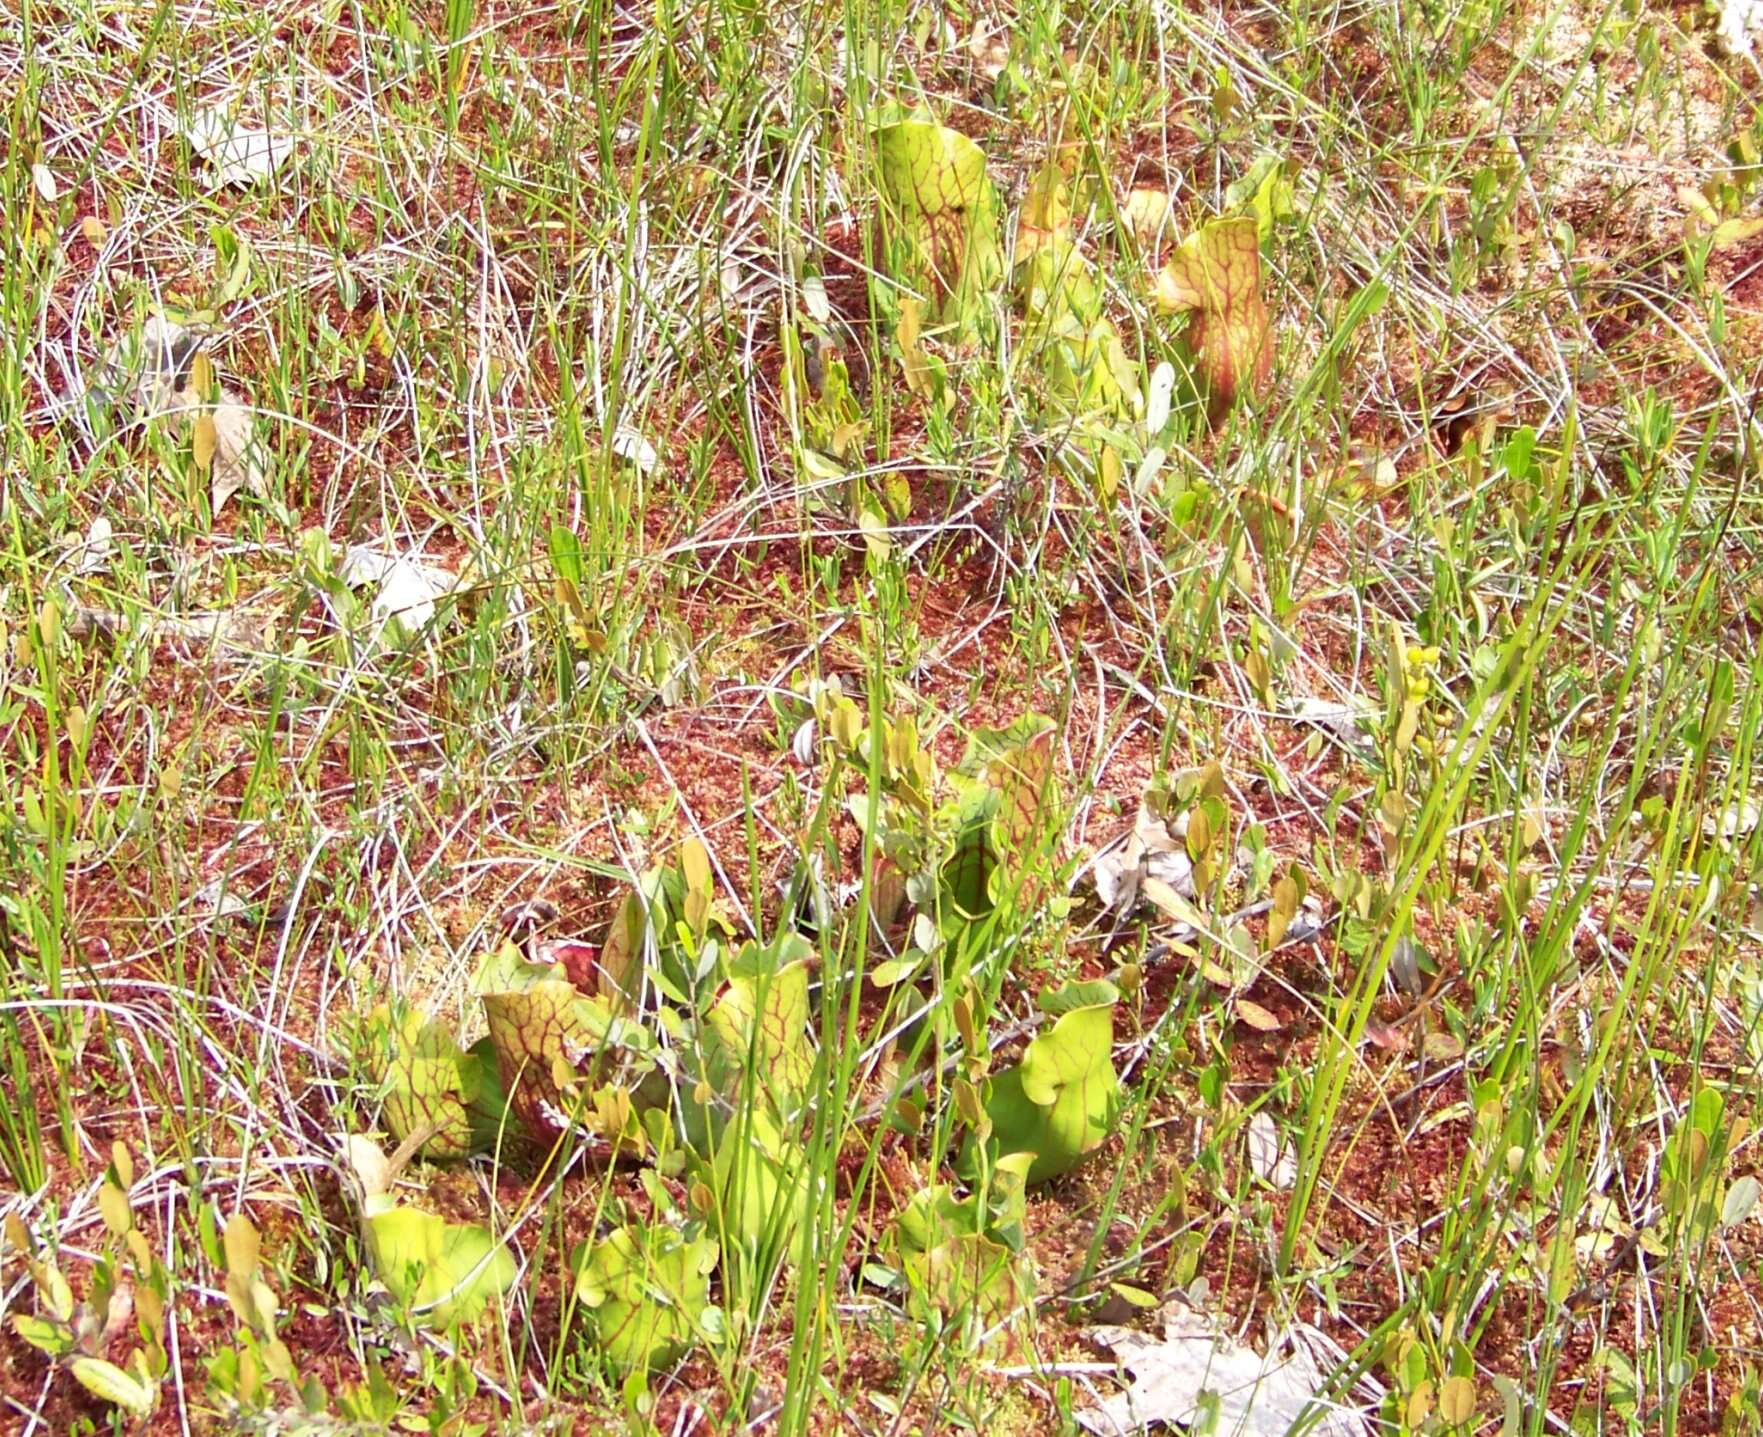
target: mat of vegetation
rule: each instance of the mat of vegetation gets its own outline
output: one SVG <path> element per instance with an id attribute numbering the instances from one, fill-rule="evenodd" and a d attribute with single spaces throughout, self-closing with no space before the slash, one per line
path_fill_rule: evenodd
<path id="1" fill-rule="evenodd" d="M 13 1433 L 683 1433 L 1738 1434 L 1763 1429 L 1763 1245 L 1757 1103 L 1763 1005 L 1763 450 L 1763 11 L 1753 2 L 1020 0 L 997 4 L 418 0 L 7 0 L 0 51 L 0 1216 L 0 1427 Z"/>

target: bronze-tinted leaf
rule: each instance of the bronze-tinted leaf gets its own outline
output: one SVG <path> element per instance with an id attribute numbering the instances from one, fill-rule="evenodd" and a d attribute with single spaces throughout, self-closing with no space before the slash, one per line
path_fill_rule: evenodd
<path id="1" fill-rule="evenodd" d="M 1161 272 L 1155 292 L 1163 309 L 1190 314 L 1186 338 L 1206 398 L 1208 418 L 1216 424 L 1244 392 L 1254 393 L 1264 386 L 1271 372 L 1270 314 L 1262 292 L 1258 227 L 1253 215 L 1208 221 L 1184 241 Z"/>
<path id="2" fill-rule="evenodd" d="M 215 418 L 210 414 L 205 413 L 197 416 L 194 422 L 192 434 L 192 451 L 193 461 L 198 471 L 205 473 L 211 468 L 217 448 L 217 436 Z"/>
<path id="3" fill-rule="evenodd" d="M 1018 264 L 1052 241 L 1069 237 L 1072 225 L 1072 199 L 1070 183 L 1062 167 L 1056 163 L 1049 163 L 1040 170 L 1030 182 L 1019 212 L 1014 255 Z"/>
<path id="4" fill-rule="evenodd" d="M 505 1106 L 493 1055 L 480 1047 L 462 1051 L 448 1029 L 407 1008 L 381 1007 L 369 1016 L 362 1033 L 362 1060 L 381 1085 L 384 1125 L 398 1143 L 423 1133 L 420 1151 L 428 1158 L 440 1160 L 462 1157 L 494 1142 Z"/>
<path id="5" fill-rule="evenodd" d="M 1296 916 L 1303 894 L 1299 879 L 1294 872 L 1288 872 L 1274 884 L 1272 892 L 1266 946 L 1270 952 L 1278 948 Z"/>
<path id="6" fill-rule="evenodd" d="M 999 791 L 1002 799 L 996 823 L 1001 846 L 1009 853 L 1019 855 L 1028 852 L 1040 838 L 1047 814 L 1057 806 L 1057 789 L 1052 775 L 1054 730 L 1050 726 L 994 759 L 988 767 L 988 778 Z"/>
<path id="7" fill-rule="evenodd" d="M 898 865 L 878 848 L 874 854 L 871 867 L 870 898 L 871 913 L 877 925 L 885 931 L 891 930 L 899 920 L 907 900 L 907 878 Z"/>
<path id="8" fill-rule="evenodd" d="M 884 127 L 877 136 L 886 256 L 890 274 L 928 301 L 927 320 L 950 326 L 957 343 L 971 339 L 986 297 L 1003 278 L 999 233 L 1000 203 L 980 148 L 959 132 L 929 123 L 910 121 Z"/>
<path id="9" fill-rule="evenodd" d="M 732 1101 L 740 1101 L 744 1074 L 750 1074 L 754 1090 L 764 1095 L 781 1114 L 795 1112 L 813 1069 L 814 1053 L 809 1034 L 809 981 L 807 964 L 796 960 L 773 972 L 736 975 L 709 1013 L 706 1035 L 708 1077 Z"/>
<path id="10" fill-rule="evenodd" d="M 620 1012 L 620 1005 L 602 995 L 585 996 L 565 975 L 562 967 L 548 968 L 495 954 L 480 975 L 479 986 L 502 1082 L 514 1111 L 543 1142 L 556 1139 L 572 1115 L 588 1113 L 588 1093 L 613 1080 L 632 1086 L 652 1067 L 654 1040 L 646 1030 Z"/>

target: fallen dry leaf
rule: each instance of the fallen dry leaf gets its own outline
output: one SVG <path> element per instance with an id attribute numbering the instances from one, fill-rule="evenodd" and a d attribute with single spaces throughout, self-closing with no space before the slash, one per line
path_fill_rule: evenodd
<path id="1" fill-rule="evenodd" d="M 264 130 L 236 126 L 216 109 L 206 109 L 197 113 L 182 131 L 184 138 L 212 168 L 205 182 L 211 190 L 226 186 L 248 187 L 272 176 L 293 153 L 294 139 Z"/>
<path id="2" fill-rule="evenodd" d="M 212 513 L 218 513 L 228 498 L 241 490 L 258 497 L 264 494 L 267 471 L 264 448 L 249 410 L 230 392 L 223 390 L 221 401 L 214 408 L 211 418 L 214 442 L 210 497 Z"/>
<path id="3" fill-rule="evenodd" d="M 1282 1025 L 1281 1019 L 1275 1014 L 1264 1006 L 1246 998 L 1238 997 L 1235 1003 L 1237 1015 L 1239 1019 L 1258 1031 L 1265 1032 L 1278 1031 Z"/>
<path id="4" fill-rule="evenodd" d="M 983 19 L 976 23 L 968 44 L 968 51 L 980 73 L 993 82 L 1002 75 L 1009 63 L 1009 47 L 1002 31 L 993 33 Z"/>
<path id="5" fill-rule="evenodd" d="M 1396 1024 L 1387 1024 L 1371 1019 L 1365 1026 L 1364 1037 L 1375 1046 L 1388 1051 L 1400 1050 L 1407 1046 L 1407 1039 L 1404 1030 Z"/>
<path id="6" fill-rule="evenodd" d="M 1283 1140 L 1273 1118 L 1264 1111 L 1257 1111 L 1249 1120 L 1247 1134 L 1250 1166 L 1256 1175 L 1276 1189 L 1285 1190 L 1293 1186 L 1297 1172 L 1296 1150 L 1291 1143 Z"/>
<path id="7" fill-rule="evenodd" d="M 1207 1317 L 1174 1302 L 1163 1309 L 1163 1339 L 1126 1327 L 1097 1327 L 1086 1334 L 1092 1342 L 1114 1353 L 1133 1377 L 1131 1388 L 1075 1414 L 1078 1424 L 1101 1437 L 1123 1437 L 1159 1426 L 1166 1429 L 1191 1427 L 1202 1419 L 1202 1394 L 1214 1394 L 1218 1413 L 1212 1431 L 1232 1437 L 1283 1437 L 1310 1412 L 1321 1416 L 1302 1429 L 1317 1437 L 1369 1437 L 1369 1427 L 1358 1411 L 1319 1397 L 1327 1380 L 1312 1351 L 1327 1341 L 1309 1329 L 1294 1328 L 1275 1342 L 1264 1357 L 1216 1330 Z"/>
<path id="8" fill-rule="evenodd" d="M 1097 893 L 1105 908 L 1127 914 L 1140 903 L 1142 883 L 1147 878 L 1166 885 L 1184 900 L 1195 895 L 1193 863 L 1180 834 L 1172 834 L 1166 823 L 1141 802 L 1132 829 L 1118 845 L 1103 853 L 1096 861 L 1091 872 Z"/>
<path id="9" fill-rule="evenodd" d="M 1121 209 L 1122 219 L 1140 246 L 1147 251 L 1155 251 L 1167 237 L 1172 213 L 1170 196 L 1164 190 L 1146 187 L 1131 189 Z"/>
<path id="10" fill-rule="evenodd" d="M 1370 701 L 1340 702 L 1311 696 L 1296 701 L 1289 716 L 1292 722 L 1314 726 L 1343 746 L 1356 751 L 1369 752 L 1375 748 L 1375 740 L 1360 723 L 1374 721 L 1378 710 Z"/>
<path id="11" fill-rule="evenodd" d="M 144 418 L 186 407 L 183 391 L 203 338 L 158 314 L 151 314 L 144 320 L 138 332 L 125 333 L 113 344 L 88 381 L 78 381 L 69 398 L 90 397 L 129 410 L 131 418 Z"/>
<path id="12" fill-rule="evenodd" d="M 658 452 L 653 444 L 637 430 L 628 425 L 620 424 L 615 431 L 611 443 L 613 453 L 635 465 L 643 474 L 650 474 L 656 470 L 660 462 Z"/>
<path id="13" fill-rule="evenodd" d="M 379 585 L 369 611 L 377 634 L 394 619 L 412 634 L 424 628 L 434 616 L 436 602 L 455 587 L 453 574 L 404 555 L 388 555 L 358 544 L 347 550 L 339 574 L 350 588 L 358 588 L 370 583 Z"/>
<path id="14" fill-rule="evenodd" d="M 93 520 L 84 538 L 76 532 L 70 532 L 64 536 L 62 543 L 67 550 L 72 573 L 77 577 L 103 571 L 107 567 L 114 548 L 113 527 L 110 520 L 103 514 Z"/>
<path id="15" fill-rule="evenodd" d="M 1710 811 L 1703 816 L 1702 827 L 1704 834 L 1725 842 L 1746 837 L 1763 821 L 1763 799 L 1741 796 L 1717 811 Z"/>

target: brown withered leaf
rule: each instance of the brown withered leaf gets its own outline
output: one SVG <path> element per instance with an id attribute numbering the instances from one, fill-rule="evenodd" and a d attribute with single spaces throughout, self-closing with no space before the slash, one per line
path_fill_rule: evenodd
<path id="1" fill-rule="evenodd" d="M 1517 416 L 1509 391 L 1500 382 L 1485 384 L 1448 380 L 1439 386 L 1445 394 L 1430 406 L 1432 437 L 1441 454 L 1447 458 L 1456 456 L 1471 438 L 1485 451 L 1498 425 L 1512 421 Z"/>
<path id="2" fill-rule="evenodd" d="M 1190 314 L 1186 338 L 1205 392 L 1209 420 L 1216 424 L 1244 392 L 1259 392 L 1272 372 L 1271 315 L 1262 292 L 1259 234 L 1253 215 L 1208 221 L 1182 242 L 1160 273 L 1156 286 L 1156 299 L 1165 310 Z"/>
<path id="3" fill-rule="evenodd" d="M 1009 43 L 1003 32 L 993 33 L 983 19 L 976 23 L 968 42 L 968 50 L 979 73 L 990 81 L 995 81 L 1003 74 L 1009 63 Z"/>
<path id="4" fill-rule="evenodd" d="M 1111 1437 L 1154 1429 L 1196 1429 L 1209 1410 L 1214 1430 L 1246 1437 L 1270 1437 L 1293 1430 L 1307 1430 L 1319 1437 L 1367 1437 L 1371 1429 L 1358 1410 L 1357 1396 L 1328 1400 L 1321 1395 L 1330 1389 L 1327 1374 L 1340 1360 L 1321 1335 L 1299 1325 L 1275 1337 L 1263 1356 L 1214 1326 L 1211 1319 L 1177 1301 L 1161 1308 L 1163 1337 L 1125 1327 L 1096 1327 L 1085 1334 L 1091 1342 L 1111 1352 L 1132 1377 L 1132 1387 L 1075 1413 L 1078 1427 Z"/>
<path id="5" fill-rule="evenodd" d="M 1385 1023 L 1374 1019 L 1367 1023 L 1365 1029 L 1365 1038 L 1378 1048 L 1393 1051 L 1408 1047 L 1408 1039 L 1404 1030 L 1396 1023 Z"/>

